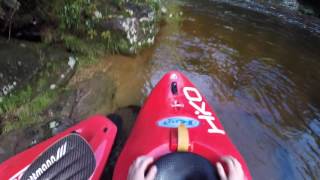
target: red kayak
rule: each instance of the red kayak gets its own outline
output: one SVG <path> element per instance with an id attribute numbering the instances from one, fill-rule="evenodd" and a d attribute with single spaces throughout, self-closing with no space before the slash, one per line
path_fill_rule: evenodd
<path id="1" fill-rule="evenodd" d="M 116 126 L 108 119 L 103 116 L 96 115 L 87 119 L 57 135 L 15 156 L 0 164 L 0 179 L 4 180 L 8 179 L 13 180 L 23 179 L 24 180 L 49 179 L 99 179 L 105 166 L 115 138 L 117 130 Z"/>
<path id="2" fill-rule="evenodd" d="M 143 105 L 130 135 L 118 159 L 113 176 L 113 180 L 123 180 L 127 179 L 128 171 L 129 167 L 138 156 L 145 155 L 155 157 L 158 173 L 163 171 L 159 170 L 158 164 L 162 164 L 170 168 L 164 168 L 168 171 L 170 179 L 182 179 L 175 175 L 183 172 L 188 173 L 192 171 L 197 172 L 198 164 L 206 164 L 213 167 L 219 160 L 222 156 L 231 155 L 241 163 L 246 179 L 251 179 L 251 175 L 243 157 L 241 155 L 228 136 L 218 118 L 210 106 L 200 92 L 185 76 L 178 72 L 174 71 L 166 74 L 155 87 Z M 169 164 L 179 160 L 181 165 L 180 169 L 174 172 L 170 172 L 173 166 Z M 158 176 L 156 179 L 165 179 Z"/>

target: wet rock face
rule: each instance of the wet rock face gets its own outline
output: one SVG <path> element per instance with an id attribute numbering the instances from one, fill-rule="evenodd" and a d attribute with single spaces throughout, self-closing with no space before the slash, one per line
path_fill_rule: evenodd
<path id="1" fill-rule="evenodd" d="M 30 79 L 40 70 L 43 65 L 43 60 L 41 57 L 41 53 L 37 49 L 37 48 L 31 45 L 27 45 L 23 43 L 8 42 L 0 39 L 0 93 L 0 97 L 9 93 L 17 87 L 21 87 L 26 84 L 27 84 Z"/>
<path id="2" fill-rule="evenodd" d="M 9 41 L 9 42 L 3 39 L 0 39 L 0 97 L 5 96 L 17 89 L 23 88 L 27 85 L 31 86 L 36 85 L 30 82 L 35 81 L 40 78 L 47 83 L 52 86 L 51 90 L 52 89 L 67 82 L 71 77 L 75 71 L 76 60 L 73 56 L 69 56 L 63 49 L 59 48 L 51 48 L 41 47 L 37 44 L 25 42 Z"/>
<path id="3" fill-rule="evenodd" d="M 127 15 L 118 15 L 110 16 L 104 20 L 100 22 L 100 27 L 105 30 L 110 30 L 114 32 L 120 32 L 125 38 L 129 43 L 130 48 L 128 52 L 123 52 L 126 53 L 133 54 L 135 53 L 144 46 L 148 45 L 153 44 L 156 35 L 158 31 L 156 20 L 157 16 L 155 11 L 150 7 L 146 5 L 141 5 L 130 3 L 125 3 L 124 8 Z"/>

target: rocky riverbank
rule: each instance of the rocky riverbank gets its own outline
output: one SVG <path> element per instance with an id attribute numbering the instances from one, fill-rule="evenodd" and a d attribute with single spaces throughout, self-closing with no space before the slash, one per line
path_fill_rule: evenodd
<path id="1" fill-rule="evenodd" d="M 72 76 L 78 67 L 83 67 L 96 62 L 107 54 L 119 53 L 133 56 L 144 48 L 153 44 L 160 27 L 160 23 L 167 10 L 162 1 L 158 0 L 138 0 L 129 2 L 124 0 L 76 0 L 72 1 L 60 0 L 47 1 L 43 0 L 30 1 L 8 0 L 0 0 L 0 44 L 0 89 L 0 134 L 6 133 L 12 130 L 27 126 L 33 123 L 43 121 L 41 114 L 62 94 L 79 94 L 79 92 L 70 92 L 64 86 Z"/>

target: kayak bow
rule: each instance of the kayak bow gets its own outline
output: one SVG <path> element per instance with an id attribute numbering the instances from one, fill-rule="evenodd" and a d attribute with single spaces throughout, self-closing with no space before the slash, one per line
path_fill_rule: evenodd
<path id="1" fill-rule="evenodd" d="M 251 179 L 249 170 L 243 158 L 231 141 L 224 129 L 218 118 L 206 100 L 201 94 L 199 90 L 182 74 L 176 71 L 173 71 L 166 74 L 155 87 L 145 102 L 138 116 L 132 131 L 118 159 L 113 177 L 114 180 L 124 180 L 127 178 L 129 167 L 138 156 L 145 155 L 151 156 L 156 159 L 160 159 L 164 156 L 178 151 L 187 152 L 203 157 L 213 165 L 223 156 L 230 155 L 236 158 L 241 164 L 247 179 Z"/>

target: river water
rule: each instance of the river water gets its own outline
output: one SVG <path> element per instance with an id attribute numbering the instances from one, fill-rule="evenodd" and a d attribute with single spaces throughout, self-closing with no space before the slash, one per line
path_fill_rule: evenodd
<path id="1" fill-rule="evenodd" d="M 179 9 L 183 13 L 180 23 L 169 23 L 163 26 L 155 46 L 143 52 L 135 58 L 109 58 L 113 63 L 110 73 L 117 77 L 118 86 L 115 101 L 119 107 L 131 104 L 141 104 L 151 90 L 165 73 L 170 70 L 180 70 L 193 81 L 214 108 L 226 130 L 246 160 L 254 179 L 317 179 L 320 175 L 320 59 L 320 37 L 301 27 L 288 23 L 277 17 L 264 15 L 222 3 L 203 1 L 181 3 Z"/>

